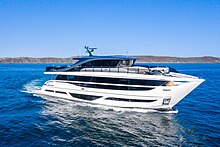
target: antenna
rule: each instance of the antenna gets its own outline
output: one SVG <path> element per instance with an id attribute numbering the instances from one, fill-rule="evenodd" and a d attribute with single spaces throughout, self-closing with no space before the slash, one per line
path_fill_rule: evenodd
<path id="1" fill-rule="evenodd" d="M 89 56 L 93 56 L 92 53 L 93 51 L 94 53 L 94 50 L 98 49 L 96 48 L 89 48 L 89 46 L 84 46 L 84 48 L 85 48 L 87 53 L 89 53 Z"/>

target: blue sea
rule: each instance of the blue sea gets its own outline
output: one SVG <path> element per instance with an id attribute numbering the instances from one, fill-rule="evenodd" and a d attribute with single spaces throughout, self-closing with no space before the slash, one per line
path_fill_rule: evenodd
<path id="1" fill-rule="evenodd" d="M 52 77 L 43 75 L 46 64 L 0 64 L 0 146 L 220 146 L 220 64 L 164 64 L 175 68 L 180 72 L 204 78 L 206 81 L 203 83 L 173 108 L 179 113 L 146 112 L 142 112 L 130 110 L 123 110 L 99 106 L 92 106 L 82 103 L 69 101 L 53 98 L 43 98 L 33 94 L 34 90 L 39 89 L 42 84 Z"/>

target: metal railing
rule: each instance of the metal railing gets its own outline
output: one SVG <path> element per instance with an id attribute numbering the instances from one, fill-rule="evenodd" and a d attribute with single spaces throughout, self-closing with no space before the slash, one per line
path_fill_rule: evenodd
<path id="1" fill-rule="evenodd" d="M 118 73 L 126 73 L 141 74 L 150 74 L 150 69 L 148 68 L 142 67 L 142 68 L 126 67 L 102 67 L 104 66 L 98 67 L 92 67 L 94 66 L 88 67 L 84 67 L 80 66 L 82 67 L 77 67 L 72 70 L 73 71 L 77 71 L 92 72 L 103 72 Z"/>

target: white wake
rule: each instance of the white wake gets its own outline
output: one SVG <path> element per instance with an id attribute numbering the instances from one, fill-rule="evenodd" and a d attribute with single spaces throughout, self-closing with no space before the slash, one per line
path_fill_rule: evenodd
<path id="1" fill-rule="evenodd" d="M 27 93 L 34 94 L 36 90 L 39 90 L 42 85 L 40 84 L 42 84 L 42 80 L 40 79 L 36 79 L 34 80 L 33 80 L 23 85 L 23 87 L 21 91 L 22 92 Z"/>

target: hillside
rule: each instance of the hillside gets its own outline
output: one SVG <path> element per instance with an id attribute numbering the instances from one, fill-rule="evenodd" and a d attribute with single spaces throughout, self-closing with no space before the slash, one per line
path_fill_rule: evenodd
<path id="1" fill-rule="evenodd" d="M 141 62 L 156 63 L 220 63 L 220 58 L 218 57 L 212 57 L 208 56 L 202 57 L 178 57 L 160 56 L 133 56 L 139 59 L 137 62 Z M 22 57 L 13 58 L 8 57 L 6 58 L 0 58 L 0 64 L 31 64 L 50 63 L 73 63 L 72 57 L 64 58 L 47 57 L 43 58 Z"/>
<path id="2" fill-rule="evenodd" d="M 206 57 L 177 57 L 161 56 L 136 56 L 139 60 L 137 61 L 141 62 L 158 63 L 220 63 L 220 58 L 218 57 L 204 56 Z"/>

